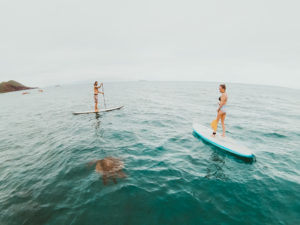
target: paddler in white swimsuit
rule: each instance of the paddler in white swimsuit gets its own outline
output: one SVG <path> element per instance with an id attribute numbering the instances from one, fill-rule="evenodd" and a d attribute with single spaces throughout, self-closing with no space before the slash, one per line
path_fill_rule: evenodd
<path id="1" fill-rule="evenodd" d="M 227 103 L 228 97 L 226 91 L 226 86 L 225 84 L 221 84 L 219 87 L 219 92 L 220 90 L 221 96 L 219 98 L 219 106 L 217 110 L 218 114 L 217 113 L 216 124 L 218 124 L 220 119 L 221 119 L 222 128 L 223 132 L 222 136 L 225 137 L 225 122 L 227 107 Z M 216 131 L 214 131 L 213 134 L 214 136 L 216 133 Z"/>
<path id="2" fill-rule="evenodd" d="M 99 94 L 104 94 L 104 93 L 98 90 L 98 89 L 102 87 L 103 83 L 101 83 L 99 87 L 98 85 L 97 87 L 98 83 L 99 82 L 95 81 L 94 86 L 94 94 L 95 108 L 95 112 L 98 111 L 98 94 L 101 93 Z"/>

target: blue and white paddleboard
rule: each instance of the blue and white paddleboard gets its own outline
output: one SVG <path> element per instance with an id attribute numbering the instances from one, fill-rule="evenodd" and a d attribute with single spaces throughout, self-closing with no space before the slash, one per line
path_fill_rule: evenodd
<path id="1" fill-rule="evenodd" d="M 241 157 L 252 159 L 254 158 L 254 154 L 248 148 L 237 143 L 231 138 L 226 136 L 227 137 L 223 137 L 219 134 L 216 134 L 213 138 L 212 133 L 212 129 L 210 129 L 204 126 L 197 124 L 193 124 L 193 129 L 196 134 L 205 141 L 221 149 Z"/>

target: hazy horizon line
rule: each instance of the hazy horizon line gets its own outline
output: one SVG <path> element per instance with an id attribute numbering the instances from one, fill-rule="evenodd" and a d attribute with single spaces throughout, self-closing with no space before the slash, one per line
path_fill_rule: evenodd
<path id="1" fill-rule="evenodd" d="M 124 79 L 114 80 L 102 79 L 104 80 L 98 79 L 79 80 L 75 81 L 58 83 L 51 82 L 51 84 L 49 85 L 28 85 L 24 83 L 21 81 L 13 79 L 12 79 L 4 81 L 0 81 L 0 83 L 5 82 L 11 81 L 12 80 L 20 83 L 26 86 L 31 87 L 41 88 L 50 87 L 58 85 L 68 85 L 83 84 L 92 83 L 97 80 L 98 82 L 109 83 L 113 83 L 134 82 L 197 82 L 206 83 L 233 84 L 249 85 L 260 86 L 273 87 L 288 88 L 286 89 L 300 90 L 300 87 L 290 87 L 282 85 L 270 84 L 255 83 L 249 82 L 247 83 L 231 81 L 230 82 L 222 81 L 218 81 L 198 80 L 170 80 L 164 79 L 160 80 L 140 79 Z"/>
<path id="2" fill-rule="evenodd" d="M 89 79 L 91 80 L 85 80 L 70 82 L 59 83 L 45 86 L 44 85 L 40 87 L 49 87 L 57 85 L 68 85 L 83 84 L 92 83 L 97 80 L 98 82 L 109 83 L 116 83 L 135 82 L 194 82 L 205 83 L 209 83 L 224 84 L 222 83 L 229 84 L 234 84 L 258 86 L 275 87 L 291 89 L 296 90 L 300 90 L 300 88 L 296 87 L 281 86 L 279 85 L 271 84 L 253 83 L 233 82 L 217 81 L 197 80 L 150 80 L 142 79 L 122 80 L 107 80 L 93 79 L 95 80 Z"/>

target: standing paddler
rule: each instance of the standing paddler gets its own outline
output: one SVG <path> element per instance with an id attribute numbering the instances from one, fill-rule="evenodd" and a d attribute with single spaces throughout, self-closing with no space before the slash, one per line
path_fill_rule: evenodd
<path id="1" fill-rule="evenodd" d="M 216 134 L 218 124 L 220 119 L 221 119 L 222 128 L 223 132 L 222 136 L 225 137 L 225 121 L 226 115 L 227 109 L 226 111 L 228 97 L 226 91 L 226 86 L 225 84 L 221 84 L 220 86 L 219 84 L 219 90 L 221 94 L 221 95 L 219 98 L 219 106 L 217 110 L 218 113 L 217 116 L 216 120 L 212 121 L 211 126 L 213 129 L 213 136 L 217 135 Z"/>
<path id="2" fill-rule="evenodd" d="M 94 95 L 95 107 L 95 111 L 98 111 L 98 95 L 99 93 L 103 95 L 104 95 L 104 92 L 99 91 L 98 89 L 102 87 L 103 85 L 103 83 L 101 83 L 99 87 L 98 85 L 97 87 L 98 83 L 99 82 L 95 81 L 94 86 Z"/>

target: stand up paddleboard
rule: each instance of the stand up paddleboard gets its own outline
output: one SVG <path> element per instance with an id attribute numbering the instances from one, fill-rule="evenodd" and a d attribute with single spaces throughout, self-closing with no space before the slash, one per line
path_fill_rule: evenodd
<path id="1" fill-rule="evenodd" d="M 97 111 L 93 111 L 79 112 L 73 112 L 74 115 L 84 114 L 99 113 L 103 112 L 107 112 L 115 110 L 118 110 L 124 107 L 125 106 L 118 106 L 120 107 L 115 107 L 111 108 L 101 109 Z"/>
<path id="2" fill-rule="evenodd" d="M 205 141 L 221 149 L 243 158 L 254 159 L 255 157 L 254 155 L 248 148 L 237 143 L 232 139 L 226 136 L 227 137 L 223 137 L 217 133 L 214 138 L 212 135 L 212 130 L 204 126 L 198 124 L 194 124 L 193 127 L 194 132 L 201 138 Z"/>

